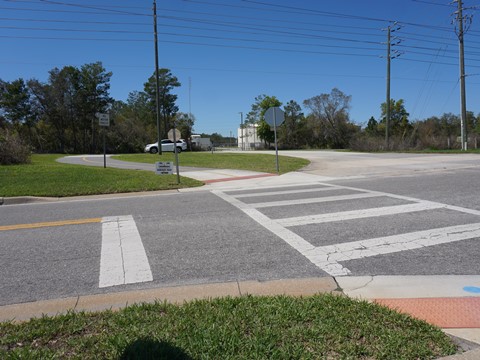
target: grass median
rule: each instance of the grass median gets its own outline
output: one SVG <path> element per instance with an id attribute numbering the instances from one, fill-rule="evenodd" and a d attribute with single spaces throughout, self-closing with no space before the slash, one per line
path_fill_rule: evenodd
<path id="1" fill-rule="evenodd" d="M 4 359 L 34 358 L 117 359 L 432 359 L 456 353 L 458 347 L 439 329 L 424 322 L 365 301 L 357 301 L 343 296 L 324 294 L 305 298 L 284 296 L 264 297 L 248 296 L 194 301 L 179 305 L 163 303 L 134 305 L 117 312 L 108 311 L 99 313 L 72 313 L 55 317 L 45 317 L 20 324 L 0 323 L 0 357 Z"/>
<path id="2" fill-rule="evenodd" d="M 206 168 L 247 170 L 270 173 L 276 173 L 276 164 L 275 155 L 254 153 L 210 152 L 183 152 L 179 155 L 179 165 L 184 166 Z M 118 160 L 153 164 L 157 161 L 174 161 L 174 154 L 170 153 L 164 153 L 160 156 L 151 154 L 137 154 L 115 155 L 113 158 Z M 298 170 L 308 165 L 310 162 L 306 159 L 284 156 L 279 156 L 279 166 L 280 174 Z"/>
<path id="3" fill-rule="evenodd" d="M 61 155 L 32 155 L 32 164 L 0 166 L 0 197 L 34 196 L 45 197 L 60 197 L 146 191 L 163 190 L 202 186 L 202 182 L 182 176 L 178 185 L 176 175 L 169 175 L 159 176 L 152 171 L 130 170 L 63 164 L 56 161 Z M 238 154 L 234 153 L 184 152 L 179 155 L 179 165 L 192 167 L 237 169 L 275 173 L 275 156 L 266 154 Z M 156 161 L 173 161 L 175 156 L 171 153 L 165 153 L 161 156 L 148 154 L 132 154 L 113 156 L 120 160 L 155 164 Z M 280 157 L 280 172 L 284 173 L 297 170 L 309 164 L 308 160 L 290 157 Z"/>
<path id="4" fill-rule="evenodd" d="M 153 171 L 127 170 L 64 164 L 54 161 L 64 155 L 33 155 L 31 164 L 0 166 L 0 197 L 32 196 L 49 197 L 59 197 L 145 191 L 162 190 L 200 186 L 204 183 L 193 179 L 182 177 L 180 186 L 175 175 L 158 176 Z"/>

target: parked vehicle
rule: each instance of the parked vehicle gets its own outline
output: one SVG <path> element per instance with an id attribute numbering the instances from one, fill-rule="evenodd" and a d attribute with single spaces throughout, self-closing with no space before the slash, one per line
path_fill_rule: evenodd
<path id="1" fill-rule="evenodd" d="M 181 153 L 182 151 L 187 150 L 187 144 L 185 140 L 181 139 L 177 140 L 175 148 L 174 146 L 174 142 L 171 140 L 167 139 L 163 139 L 162 141 L 161 139 L 161 146 L 162 152 L 174 152 L 176 146 L 177 152 L 177 153 Z M 155 143 L 149 144 L 148 143 L 145 147 L 144 152 L 149 152 L 153 154 L 159 153 L 158 152 L 158 142 Z"/>
<path id="2" fill-rule="evenodd" d="M 211 150 L 212 146 L 212 142 L 211 142 L 210 138 L 203 138 L 199 135 L 192 135 L 191 137 L 192 149 L 195 150 L 207 150 L 207 151 Z"/>

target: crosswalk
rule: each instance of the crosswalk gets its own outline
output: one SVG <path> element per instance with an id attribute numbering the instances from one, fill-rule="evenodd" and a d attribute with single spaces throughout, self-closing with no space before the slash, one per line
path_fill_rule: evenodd
<path id="1" fill-rule="evenodd" d="M 99 284 L 99 288 L 135 283 L 152 281 L 153 279 L 148 259 L 139 233 L 135 222 L 132 215 L 124 216 L 104 217 L 102 220 L 102 241 L 100 267 Z"/>
<path id="2" fill-rule="evenodd" d="M 290 187 L 272 188 L 248 191 L 222 191 L 214 190 L 213 193 L 242 211 L 258 223 L 282 239 L 320 269 L 333 276 L 343 276 L 350 275 L 351 271 L 341 263 L 348 261 L 417 249 L 476 238 L 480 238 L 480 211 L 388 193 L 323 183 L 318 183 L 311 186 L 299 188 L 294 186 Z M 434 212 L 438 210 L 447 210 L 455 213 L 473 215 L 474 220 L 477 216 L 479 220 L 444 227 L 440 221 L 432 227 L 425 230 L 409 232 L 353 241 L 339 242 L 335 244 L 314 244 L 298 234 L 302 226 L 318 226 L 318 234 L 322 233 L 322 225 L 328 223 L 341 223 L 349 220 L 376 219 L 379 223 L 386 217 L 411 213 Z M 340 204 L 348 208 L 349 203 L 368 199 L 377 199 L 377 205 L 373 207 L 366 205 L 360 209 L 326 212 L 310 205 L 315 204 L 320 206 L 330 203 Z M 295 216 L 299 206 L 304 206 L 307 212 L 310 208 L 313 213 Z M 279 216 L 275 209 L 281 209 L 284 215 L 286 208 L 293 208 L 289 217 Z M 395 205 L 389 205 L 392 199 L 400 202 Z"/>

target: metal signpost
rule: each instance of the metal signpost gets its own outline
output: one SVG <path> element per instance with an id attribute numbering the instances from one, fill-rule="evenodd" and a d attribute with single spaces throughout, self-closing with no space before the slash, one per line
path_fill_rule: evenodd
<path id="1" fill-rule="evenodd" d="M 110 123 L 110 119 L 109 114 L 103 113 L 96 113 L 96 117 L 98 118 L 99 122 L 99 126 L 103 127 L 103 140 L 104 160 L 104 168 L 106 168 L 106 136 L 105 138 L 106 127 L 109 127 Z"/>
<path id="2" fill-rule="evenodd" d="M 264 117 L 266 122 L 274 129 L 275 153 L 276 151 L 276 167 L 277 175 L 279 172 L 278 148 L 277 141 L 277 125 L 281 125 L 284 121 L 284 111 L 282 110 L 278 107 L 270 107 L 265 113 Z"/>
<path id="3" fill-rule="evenodd" d="M 169 139 L 173 141 L 174 150 L 176 167 L 177 175 L 177 184 L 180 184 L 179 167 L 178 156 L 177 145 L 176 140 L 177 142 L 177 135 L 180 139 L 181 133 L 180 135 L 180 131 L 175 128 L 175 122 L 173 125 L 173 129 L 171 129 L 168 133 Z M 172 135 L 173 139 L 170 138 Z"/>

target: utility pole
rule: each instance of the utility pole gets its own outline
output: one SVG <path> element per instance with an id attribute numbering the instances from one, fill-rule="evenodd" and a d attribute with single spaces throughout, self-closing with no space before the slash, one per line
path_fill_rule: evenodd
<path id="1" fill-rule="evenodd" d="M 464 48 L 464 24 L 463 7 L 462 0 L 457 0 L 458 6 L 457 16 L 458 24 L 458 34 L 457 34 L 459 41 L 459 52 L 460 80 L 461 114 L 461 134 L 462 150 L 466 151 L 468 147 L 467 120 L 466 101 L 465 78 Z"/>
<path id="2" fill-rule="evenodd" d="M 156 116 L 157 126 L 158 154 L 162 156 L 161 140 L 160 117 L 160 106 L 159 83 L 159 72 L 158 49 L 158 44 L 157 21 L 157 15 L 156 0 L 154 0 L 153 3 L 154 30 L 154 37 L 155 59 L 155 69 L 156 89 L 155 94 L 156 92 Z"/>
<path id="3" fill-rule="evenodd" d="M 386 29 L 387 33 L 387 65 L 386 88 L 386 105 L 385 142 L 386 150 L 389 151 L 389 132 L 391 116 L 391 97 L 390 93 L 391 73 L 391 60 L 400 56 L 402 52 L 395 50 L 392 51 L 392 46 L 400 44 L 401 40 L 394 36 L 395 43 L 392 43 L 392 38 L 391 33 L 400 30 L 401 26 L 394 22 L 394 26 L 393 30 L 390 24 Z M 391 56 L 393 52 L 395 55 Z"/>
<path id="4" fill-rule="evenodd" d="M 385 142 L 386 150 L 389 151 L 389 134 L 390 112 L 390 104 L 391 100 L 390 95 L 390 85 L 391 63 L 391 28 L 392 27 L 388 26 L 387 31 L 387 73 L 386 96 L 386 117 L 385 138 Z"/>
<path id="5" fill-rule="evenodd" d="M 244 134 L 243 117 L 243 112 L 239 112 L 239 113 L 241 116 L 241 140 L 242 142 L 241 149 L 244 150 Z"/>

